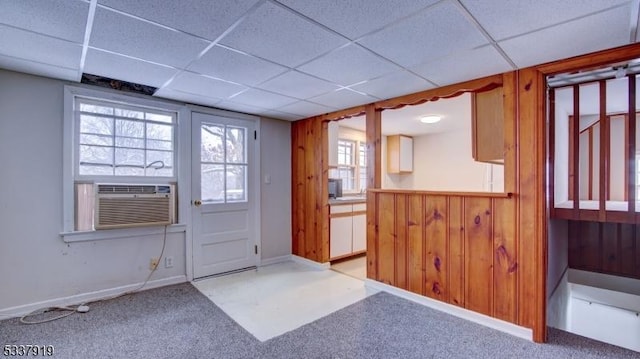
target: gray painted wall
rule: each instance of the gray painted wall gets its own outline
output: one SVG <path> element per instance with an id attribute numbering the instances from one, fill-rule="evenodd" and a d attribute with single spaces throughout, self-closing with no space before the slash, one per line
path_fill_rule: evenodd
<path id="1" fill-rule="evenodd" d="M 59 234 L 62 230 L 63 95 L 65 82 L 0 69 L 0 303 L 0 311 L 9 308 L 142 282 L 149 274 L 149 258 L 159 256 L 162 245 L 162 235 L 151 235 L 137 238 L 111 239 L 86 242 L 65 243 Z M 290 123 L 276 120 L 261 119 L 262 217 L 261 234 L 263 259 L 291 254 Z M 161 265 L 151 279 L 169 278 L 186 275 L 185 233 L 169 233 L 164 256 L 174 256 L 174 267 L 168 269 Z M 271 184 L 264 184 L 264 174 L 271 174 Z"/>

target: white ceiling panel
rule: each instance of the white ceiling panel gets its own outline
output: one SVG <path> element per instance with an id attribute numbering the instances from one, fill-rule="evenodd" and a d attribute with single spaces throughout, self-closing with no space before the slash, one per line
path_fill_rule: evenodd
<path id="1" fill-rule="evenodd" d="M 363 45 L 384 56 L 404 66 L 412 66 L 465 49 L 470 49 L 488 43 L 486 39 L 460 12 L 456 6 L 449 2 L 443 2 L 402 22 L 366 37 L 359 41 Z"/>
<path id="2" fill-rule="evenodd" d="M 288 70 L 288 68 L 271 63 L 264 60 L 235 51 L 218 46 L 214 46 L 201 58 L 188 67 L 192 71 L 235 82 L 251 86 L 262 82 Z"/>
<path id="3" fill-rule="evenodd" d="M 169 88 L 183 92 L 196 94 L 202 96 L 224 99 L 246 89 L 244 86 L 210 78 L 188 72 L 182 72 L 169 84 Z"/>
<path id="4" fill-rule="evenodd" d="M 53 66 L 51 65 L 24 60 L 2 55 L 0 55 L 0 68 L 37 75 L 66 80 L 71 81 L 76 81 L 78 78 L 79 70 L 75 69 L 71 69 Z"/>
<path id="5" fill-rule="evenodd" d="M 359 91 L 378 97 L 382 99 L 386 99 L 417 92 L 435 87 L 427 81 L 407 71 L 403 70 L 351 87 L 355 90 Z"/>
<path id="6" fill-rule="evenodd" d="M 377 101 L 377 98 L 365 95 L 346 89 L 342 89 L 337 91 L 332 92 L 309 99 L 311 101 L 322 105 L 339 109 L 347 108 L 359 105 L 371 103 Z"/>
<path id="7" fill-rule="evenodd" d="M 298 115 L 283 112 L 274 110 L 270 110 L 260 113 L 261 117 L 262 116 L 283 120 L 292 121 L 298 120 L 303 118 L 305 118 Z"/>
<path id="8" fill-rule="evenodd" d="M 231 101 L 244 104 L 255 106 L 266 109 L 275 109 L 297 101 L 298 100 L 290 97 L 269 92 L 258 89 L 250 89 L 232 98 Z"/>
<path id="9" fill-rule="evenodd" d="M 124 12 L 202 37 L 213 41 L 252 7 L 259 0 L 192 0 L 170 1 L 146 0 L 99 0 L 99 3 Z"/>
<path id="10" fill-rule="evenodd" d="M 463 4 L 490 35 L 497 41 L 556 24 L 572 19 L 628 2 L 628 0 L 584 0 L 574 1 L 543 0 L 527 1 L 523 0 L 509 1 L 494 1 L 460 0 Z M 625 25 L 629 25 L 627 19 Z"/>
<path id="11" fill-rule="evenodd" d="M 145 22 L 99 7 L 96 11 L 90 42 L 91 46 L 175 67 L 183 68 L 199 54 L 210 43 L 198 38 Z"/>
<path id="12" fill-rule="evenodd" d="M 358 45 L 351 44 L 347 46 L 334 51 L 300 67 L 299 70 L 326 79 L 344 86 L 371 79 L 390 72 L 397 71 L 399 67 L 390 62 L 372 54 Z"/>
<path id="13" fill-rule="evenodd" d="M 451 55 L 423 64 L 413 67 L 412 70 L 440 86 L 451 84 L 513 70 L 511 66 L 497 50 L 491 44 L 480 48 Z"/>
<path id="14" fill-rule="evenodd" d="M 345 44 L 346 40 L 306 20 L 279 6 L 266 2 L 242 22 L 239 26 L 223 39 L 221 43 L 248 53 L 291 67 L 295 67 L 318 56 L 323 53 Z"/>
<path id="15" fill-rule="evenodd" d="M 174 75 L 178 71 L 172 68 L 130 58 L 120 55 L 93 49 L 88 49 L 83 72 L 111 78 L 151 86 L 160 87 Z"/>
<path id="16" fill-rule="evenodd" d="M 187 93 L 180 91 L 167 88 L 162 88 L 157 91 L 154 95 L 154 97 L 159 97 L 183 102 L 187 103 L 214 107 L 222 100 L 217 98 L 197 95 L 198 94 Z"/>
<path id="17" fill-rule="evenodd" d="M 260 85 L 259 87 L 269 91 L 301 99 L 304 99 L 315 96 L 335 90 L 339 88 L 338 86 L 331 84 L 327 82 L 293 70 L 283 74 Z"/>
<path id="18" fill-rule="evenodd" d="M 22 59 L 38 62 L 55 66 L 73 69 L 79 67 L 82 50 L 81 45 L 67 41 L 49 37 L 11 27 L 0 25 L 0 54 Z"/>
<path id="19" fill-rule="evenodd" d="M 629 7 L 619 7 L 611 10 L 525 35 L 498 43 L 518 67 L 524 67 L 583 54 L 599 50 L 623 45 L 629 43 Z"/>
<path id="20" fill-rule="evenodd" d="M 25 0 L 0 0 L 0 23 L 26 29 L 51 36 L 76 42 L 81 44 L 84 39 L 89 7 L 88 3 L 75 0 L 59 1 Z"/>
<path id="21" fill-rule="evenodd" d="M 301 117 L 308 117 L 326 113 L 332 112 L 337 110 L 337 108 L 333 108 L 305 101 L 300 101 L 295 103 L 278 108 L 278 110 L 289 113 L 298 115 Z"/>
<path id="22" fill-rule="evenodd" d="M 266 109 L 258 107 L 240 103 L 235 102 L 228 100 L 224 100 L 219 103 L 216 106 L 224 109 L 243 113 L 252 114 L 258 114 L 262 112 L 266 111 Z"/>
<path id="23" fill-rule="evenodd" d="M 393 1 L 383 0 L 327 0 L 319 1 L 297 0 L 278 0 L 278 1 L 351 39 L 355 39 L 363 35 L 383 27 L 404 17 L 414 13 L 438 1 L 439 0 L 397 0 Z"/>

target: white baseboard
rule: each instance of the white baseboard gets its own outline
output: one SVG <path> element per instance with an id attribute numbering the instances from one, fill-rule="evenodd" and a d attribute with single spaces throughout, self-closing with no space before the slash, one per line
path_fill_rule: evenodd
<path id="1" fill-rule="evenodd" d="M 533 337 L 532 329 L 523 327 L 462 308 L 417 294 L 370 279 L 365 279 L 365 286 L 383 291 L 414 302 L 472 322 L 522 338 L 531 341 Z"/>
<path id="2" fill-rule="evenodd" d="M 285 256 L 281 256 L 264 259 L 261 259 L 259 266 L 265 266 L 279 263 L 291 261 L 292 259 L 292 255 L 283 255 Z"/>
<path id="3" fill-rule="evenodd" d="M 4 309 L 0 309 L 0 315 L 3 319 L 23 316 L 39 309 L 51 307 L 68 306 L 95 301 L 111 297 L 129 291 L 134 290 L 140 286 L 142 282 L 133 284 L 85 293 L 59 298 L 12 307 Z M 149 281 L 140 291 L 176 284 L 187 282 L 186 275 L 182 275 Z"/>
<path id="4" fill-rule="evenodd" d="M 291 255 L 291 260 L 298 263 L 312 267 L 316 269 L 323 270 L 327 270 L 331 267 L 329 262 L 321 263 L 310 260 L 296 255 Z"/>

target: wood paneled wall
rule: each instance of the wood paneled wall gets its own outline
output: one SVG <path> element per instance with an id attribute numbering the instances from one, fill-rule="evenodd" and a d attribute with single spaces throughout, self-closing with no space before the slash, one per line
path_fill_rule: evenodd
<path id="1" fill-rule="evenodd" d="M 635 224 L 610 223 L 583 221 L 569 221 L 568 231 L 569 239 L 569 267 L 577 269 L 640 279 L 640 232 Z"/>
<path id="2" fill-rule="evenodd" d="M 462 196 L 432 193 L 414 193 L 373 190 L 372 194 L 378 241 L 372 251 L 380 255 L 375 264 L 376 280 L 422 295 L 514 323 L 517 321 L 517 279 L 518 275 L 515 210 L 516 199 L 506 197 Z"/>

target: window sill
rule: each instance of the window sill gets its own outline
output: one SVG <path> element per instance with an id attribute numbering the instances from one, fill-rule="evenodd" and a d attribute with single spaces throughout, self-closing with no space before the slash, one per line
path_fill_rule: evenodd
<path id="1" fill-rule="evenodd" d="M 164 226 L 154 226 L 152 227 L 143 227 L 105 230 L 87 231 L 61 232 L 60 235 L 64 242 L 68 243 L 110 239 L 120 239 L 153 235 L 164 234 Z M 167 233 L 177 233 L 186 232 L 186 224 L 174 224 L 167 227 Z"/>

